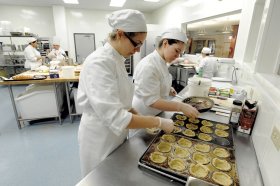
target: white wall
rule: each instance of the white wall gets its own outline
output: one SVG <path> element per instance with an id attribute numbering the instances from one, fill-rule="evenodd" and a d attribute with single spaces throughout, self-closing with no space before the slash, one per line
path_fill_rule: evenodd
<path id="1" fill-rule="evenodd" d="M 76 9 L 64 8 L 63 6 L 45 7 L 36 7 L 14 6 L 10 6 L 0 5 L 0 21 L 3 20 L 11 21 L 11 28 L 14 29 L 26 27 L 29 27 L 31 32 L 37 34 L 41 37 L 48 37 L 53 38 L 53 36 L 58 36 L 62 42 L 61 44 L 64 49 L 69 51 L 69 56 L 75 60 L 75 49 L 74 42 L 73 33 L 95 33 L 96 47 L 100 47 L 102 42 L 108 35 L 111 30 L 105 18 L 107 14 L 112 13 L 108 11 L 101 11 L 82 9 Z M 146 13 L 144 14 L 148 23 L 152 23 L 151 15 Z"/>
<path id="2" fill-rule="evenodd" d="M 18 31 L 23 31 L 23 28 L 26 27 L 30 28 L 30 32 L 36 34 L 41 37 L 49 37 L 54 35 L 55 34 L 54 23 L 52 13 L 52 8 L 50 7 L 43 7 L 21 6 L 9 6 L 1 5 L 0 8 L 0 21 L 4 20 L 6 21 L 10 21 L 11 23 L 11 30 Z"/>

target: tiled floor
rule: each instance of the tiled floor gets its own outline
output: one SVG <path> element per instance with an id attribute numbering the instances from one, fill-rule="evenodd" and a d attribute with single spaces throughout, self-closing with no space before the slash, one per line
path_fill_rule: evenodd
<path id="1" fill-rule="evenodd" d="M 69 117 L 64 120 L 61 126 L 58 122 L 52 121 L 30 125 L 26 125 L 23 129 L 18 129 L 13 111 L 11 102 L 7 87 L 0 85 L 0 176 L 0 186 L 72 186 L 79 182 L 80 178 L 80 171 L 78 150 L 77 133 L 79 123 L 79 119 L 76 118 L 74 122 L 70 124 Z M 23 91 L 25 87 L 23 86 L 17 86 L 13 89 L 16 94 Z"/>

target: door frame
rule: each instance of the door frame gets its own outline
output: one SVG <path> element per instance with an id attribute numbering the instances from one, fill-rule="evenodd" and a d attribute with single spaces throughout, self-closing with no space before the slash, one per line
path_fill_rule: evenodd
<path id="1" fill-rule="evenodd" d="M 75 34 L 76 35 L 93 35 L 94 41 L 94 52 L 96 50 L 95 35 L 94 33 L 73 33 L 74 35 L 73 34 L 74 39 L 75 53 L 76 58 L 76 62 L 78 62 L 77 55 L 76 40 Z"/>

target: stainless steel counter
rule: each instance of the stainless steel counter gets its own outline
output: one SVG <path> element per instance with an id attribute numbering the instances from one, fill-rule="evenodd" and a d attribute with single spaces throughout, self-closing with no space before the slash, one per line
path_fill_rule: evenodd
<path id="1" fill-rule="evenodd" d="M 142 168 L 138 166 L 138 161 L 154 137 L 154 135 L 147 134 L 145 130 L 138 130 L 135 134 L 102 162 L 96 169 L 91 172 L 82 180 L 76 186 L 132 186 L 145 186 L 149 185 L 156 186 L 165 186 L 184 185 L 184 184 L 171 180 L 163 176 Z M 257 160 L 254 148 L 250 136 L 239 133 L 234 133 L 234 138 L 236 162 L 241 186 L 262 186 L 263 183 Z M 199 117 L 224 123 L 228 123 L 229 118 L 222 116 L 215 115 L 214 113 L 208 112 L 203 114 Z M 169 118 L 174 114 L 171 112 L 165 112 L 160 115 L 163 117 Z"/>

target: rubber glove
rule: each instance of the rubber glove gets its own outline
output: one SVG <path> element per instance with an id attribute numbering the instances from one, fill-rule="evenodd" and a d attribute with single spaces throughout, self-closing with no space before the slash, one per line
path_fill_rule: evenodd
<path id="1" fill-rule="evenodd" d="M 198 113 L 197 109 L 190 105 L 185 103 L 178 102 L 178 104 L 177 111 L 184 112 L 182 113 L 191 118 L 197 118 L 199 114 L 199 111 Z"/>
<path id="2" fill-rule="evenodd" d="M 169 119 L 162 118 L 158 117 L 159 119 L 159 124 L 158 128 L 162 129 L 165 133 L 171 133 L 174 129 L 174 124 L 173 120 Z"/>

